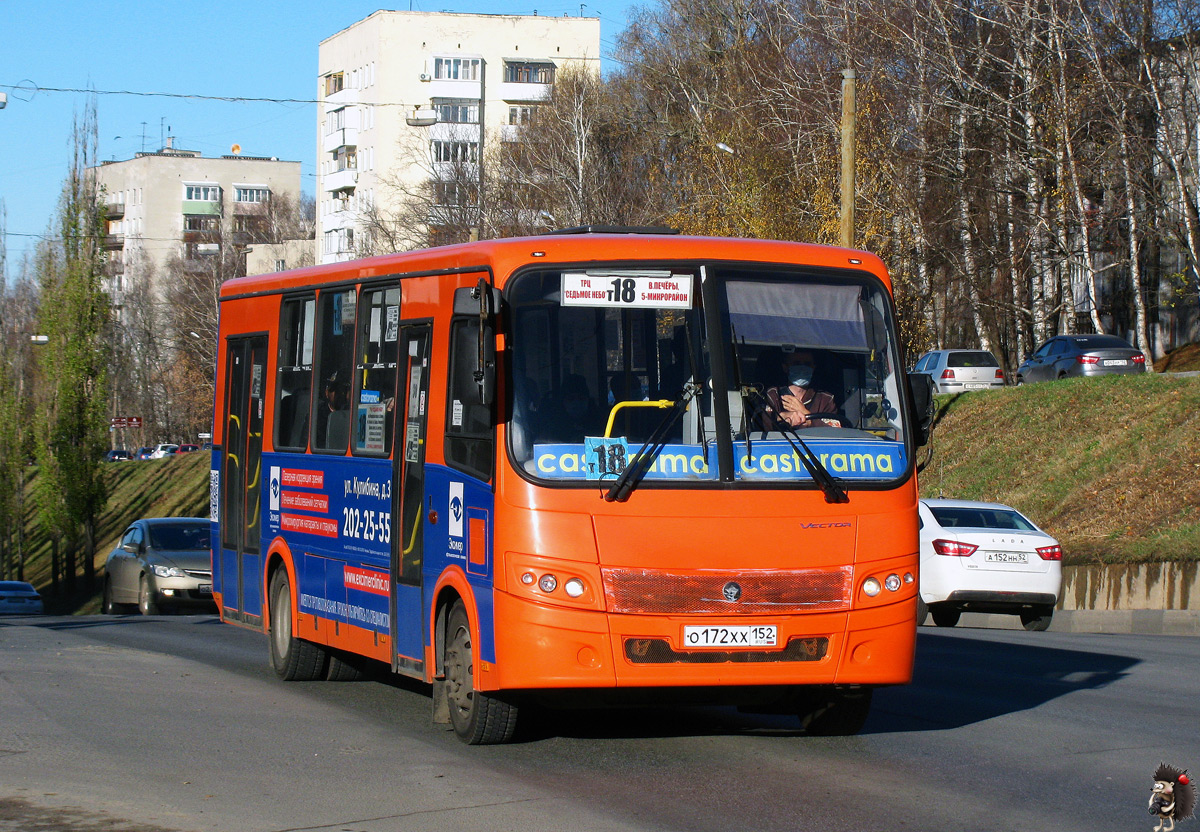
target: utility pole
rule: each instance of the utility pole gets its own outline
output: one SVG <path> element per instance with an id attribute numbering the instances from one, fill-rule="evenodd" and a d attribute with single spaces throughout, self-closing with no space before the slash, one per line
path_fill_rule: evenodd
<path id="1" fill-rule="evenodd" d="M 855 218 L 854 214 L 856 143 L 856 113 L 855 92 L 856 72 L 852 69 L 842 70 L 842 89 L 843 94 L 841 132 L 841 205 L 840 246 L 854 248 Z"/>

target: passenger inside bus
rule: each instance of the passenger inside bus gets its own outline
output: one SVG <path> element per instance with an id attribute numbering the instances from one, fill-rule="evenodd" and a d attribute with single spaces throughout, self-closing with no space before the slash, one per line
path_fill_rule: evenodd
<path id="1" fill-rule="evenodd" d="M 327 381 L 324 392 L 325 408 L 328 415 L 325 426 L 325 447 L 329 449 L 345 449 L 348 441 L 350 420 L 349 405 L 349 386 L 347 382 L 340 380 L 335 372 Z"/>

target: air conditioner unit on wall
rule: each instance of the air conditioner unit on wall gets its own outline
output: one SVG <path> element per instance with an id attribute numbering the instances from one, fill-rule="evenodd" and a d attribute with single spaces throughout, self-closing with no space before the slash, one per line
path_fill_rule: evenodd
<path id="1" fill-rule="evenodd" d="M 431 76 L 427 73 L 421 73 L 419 77 L 419 81 L 426 82 L 431 81 Z"/>

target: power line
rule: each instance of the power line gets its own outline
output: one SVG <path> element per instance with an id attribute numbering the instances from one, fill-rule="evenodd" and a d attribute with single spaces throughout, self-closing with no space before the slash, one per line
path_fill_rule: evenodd
<path id="1" fill-rule="evenodd" d="M 223 96 L 199 94 L 125 90 L 105 90 L 78 88 L 66 88 L 44 87 L 36 84 L 28 85 L 16 85 L 0 84 L 0 89 L 4 89 L 35 94 L 39 92 L 66 93 L 80 93 L 100 95 L 121 95 L 145 97 L 158 97 L 243 103 L 312 104 L 330 103 L 324 100 L 310 99 L 237 96 Z M 362 105 L 407 107 L 402 102 L 353 102 Z"/>

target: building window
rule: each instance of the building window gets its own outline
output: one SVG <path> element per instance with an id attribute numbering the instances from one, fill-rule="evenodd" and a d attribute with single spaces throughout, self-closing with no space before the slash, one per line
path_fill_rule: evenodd
<path id="1" fill-rule="evenodd" d="M 547 62 L 506 62 L 504 81 L 508 83 L 522 83 L 551 84 L 554 82 L 555 64 Z"/>
<path id="2" fill-rule="evenodd" d="M 357 152 L 355 147 L 343 146 L 337 149 L 333 155 L 333 169 L 330 173 L 345 170 L 357 170 Z"/>
<path id="3" fill-rule="evenodd" d="M 269 196 L 269 189 L 264 187 L 235 187 L 235 201 L 241 203 L 262 203 L 267 201 Z"/>
<path id="4" fill-rule="evenodd" d="M 275 271 L 284 271 L 287 267 L 286 263 L 286 259 L 275 259 Z"/>
<path id="5" fill-rule="evenodd" d="M 433 158 L 435 162 L 476 162 L 478 158 L 478 144 L 474 142 L 450 141 L 434 141 L 432 144 Z"/>
<path id="6" fill-rule="evenodd" d="M 325 81 L 325 91 L 326 97 L 341 91 L 344 87 L 344 74 L 340 72 L 326 76 Z"/>
<path id="7" fill-rule="evenodd" d="M 442 207 L 474 206 L 477 202 L 477 183 L 456 181 L 434 181 L 434 188 L 435 204 Z"/>
<path id="8" fill-rule="evenodd" d="M 184 218 L 184 227 L 185 231 L 194 232 L 215 232 L 219 231 L 219 218 L 210 216 L 196 215 L 186 215 Z"/>
<path id="9" fill-rule="evenodd" d="M 527 125 L 532 123 L 533 117 L 534 107 L 530 106 L 509 106 L 508 125 Z"/>
<path id="10" fill-rule="evenodd" d="M 434 58 L 434 78 L 441 80 L 454 80 L 475 81 L 479 80 L 480 58 Z"/>
<path id="11" fill-rule="evenodd" d="M 220 192 L 220 187 L 216 185 L 186 185 L 185 200 L 192 201 L 219 202 L 221 197 Z"/>
<path id="12" fill-rule="evenodd" d="M 443 123 L 479 124 L 478 103 L 474 101 L 461 99 L 433 99 L 433 107 L 437 113 L 438 122 Z"/>

